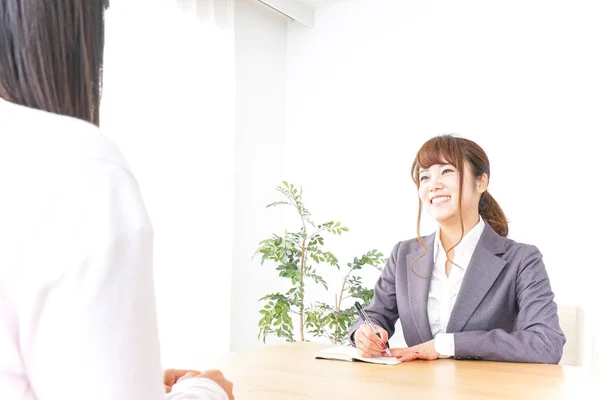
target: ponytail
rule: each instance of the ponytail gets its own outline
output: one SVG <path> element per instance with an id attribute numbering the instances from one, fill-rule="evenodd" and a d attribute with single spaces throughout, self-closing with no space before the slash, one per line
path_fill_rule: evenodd
<path id="1" fill-rule="evenodd" d="M 506 238 L 508 234 L 508 222 L 506 216 L 497 202 L 489 193 L 488 191 L 485 191 L 480 198 L 478 209 L 481 216 L 494 230 L 499 235 Z"/>

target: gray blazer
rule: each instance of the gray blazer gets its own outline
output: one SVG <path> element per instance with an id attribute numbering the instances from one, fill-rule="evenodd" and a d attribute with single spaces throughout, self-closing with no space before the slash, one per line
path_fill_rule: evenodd
<path id="1" fill-rule="evenodd" d="M 456 359 L 477 359 L 501 361 L 543 363 L 558 363 L 562 357 L 563 347 L 566 341 L 559 324 L 554 296 L 539 250 L 534 246 L 522 244 L 500 236 L 486 223 L 467 270 L 447 327 L 447 333 L 454 333 Z M 414 263 L 413 268 L 420 277 L 411 271 L 410 265 L 424 251 L 416 239 L 400 242 L 395 246 L 375 287 L 373 300 L 365 309 L 372 320 L 386 330 L 391 338 L 394 333 L 394 325 L 399 317 L 407 345 L 414 346 L 433 339 L 428 320 L 427 307 L 429 288 L 434 264 L 433 253 L 435 233 L 423 238 L 428 253 Z M 349 332 L 352 339 L 362 321 L 358 320 Z"/>

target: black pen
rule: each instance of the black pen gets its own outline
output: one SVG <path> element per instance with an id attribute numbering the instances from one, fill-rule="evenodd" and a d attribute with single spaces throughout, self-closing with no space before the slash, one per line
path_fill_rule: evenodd
<path id="1" fill-rule="evenodd" d="M 380 334 L 375 328 L 370 319 L 360 304 L 361 303 L 355 302 L 355 308 L 356 308 L 361 319 L 368 324 L 377 337 L 381 339 L 381 335 Z M 387 354 L 391 357 L 392 355 L 389 349 L 389 346 L 387 342 L 385 344 L 386 347 L 385 350 Z"/>

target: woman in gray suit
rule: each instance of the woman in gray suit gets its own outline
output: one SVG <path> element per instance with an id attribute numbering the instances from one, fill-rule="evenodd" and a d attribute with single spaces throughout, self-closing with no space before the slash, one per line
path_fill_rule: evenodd
<path id="1" fill-rule="evenodd" d="M 508 239 L 508 224 L 503 211 L 487 190 L 490 173 L 489 160 L 481 147 L 471 140 L 445 135 L 429 139 L 418 152 L 412 167 L 412 174 L 419 196 L 418 227 L 423 209 L 439 223 L 438 232 L 422 238 L 417 227 L 417 238 L 399 242 L 394 248 L 376 285 L 372 302 L 365 309 L 382 338 L 377 337 L 370 327 L 358 321 L 350 331 L 350 337 L 361 355 L 366 357 L 384 355 L 388 339 L 394 332 L 395 324 L 399 317 L 408 348 L 391 349 L 392 355 L 403 361 L 418 359 L 431 360 L 446 358 L 544 363 L 558 363 L 561 359 L 565 338 L 560 328 L 553 294 L 541 254 L 537 248 Z"/>

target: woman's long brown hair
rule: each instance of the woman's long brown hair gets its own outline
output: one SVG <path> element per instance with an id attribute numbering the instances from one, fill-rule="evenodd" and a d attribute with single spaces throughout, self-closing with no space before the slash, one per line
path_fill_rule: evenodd
<path id="1" fill-rule="evenodd" d="M 427 169 L 436 164 L 451 164 L 457 169 L 459 177 L 459 198 L 458 202 L 461 225 L 461 239 L 449 249 L 447 254 L 458 245 L 464 236 L 464 225 L 462 213 L 462 190 L 464 183 L 464 166 L 466 161 L 475 177 L 479 178 L 485 173 L 490 178 L 490 165 L 488 157 L 482 148 L 471 140 L 450 135 L 440 135 L 426 141 L 418 152 L 412 165 L 411 174 L 414 182 L 419 189 L 420 183 L 419 173 L 421 169 Z M 508 233 L 508 222 L 502 209 L 489 192 L 485 191 L 482 195 L 478 206 L 481 217 L 501 236 L 506 237 Z M 421 201 L 419 200 L 417 223 L 417 238 L 424 251 L 421 255 L 414 260 L 410 267 L 413 272 L 419 276 L 413 269 L 414 263 L 427 254 L 427 249 L 420 233 L 422 209 Z"/>
<path id="2" fill-rule="evenodd" d="M 29 107 L 82 119 L 99 126 L 99 110 L 101 94 L 104 41 L 104 12 L 109 0 L 0 0 L 0 96 L 8 101 Z"/>

